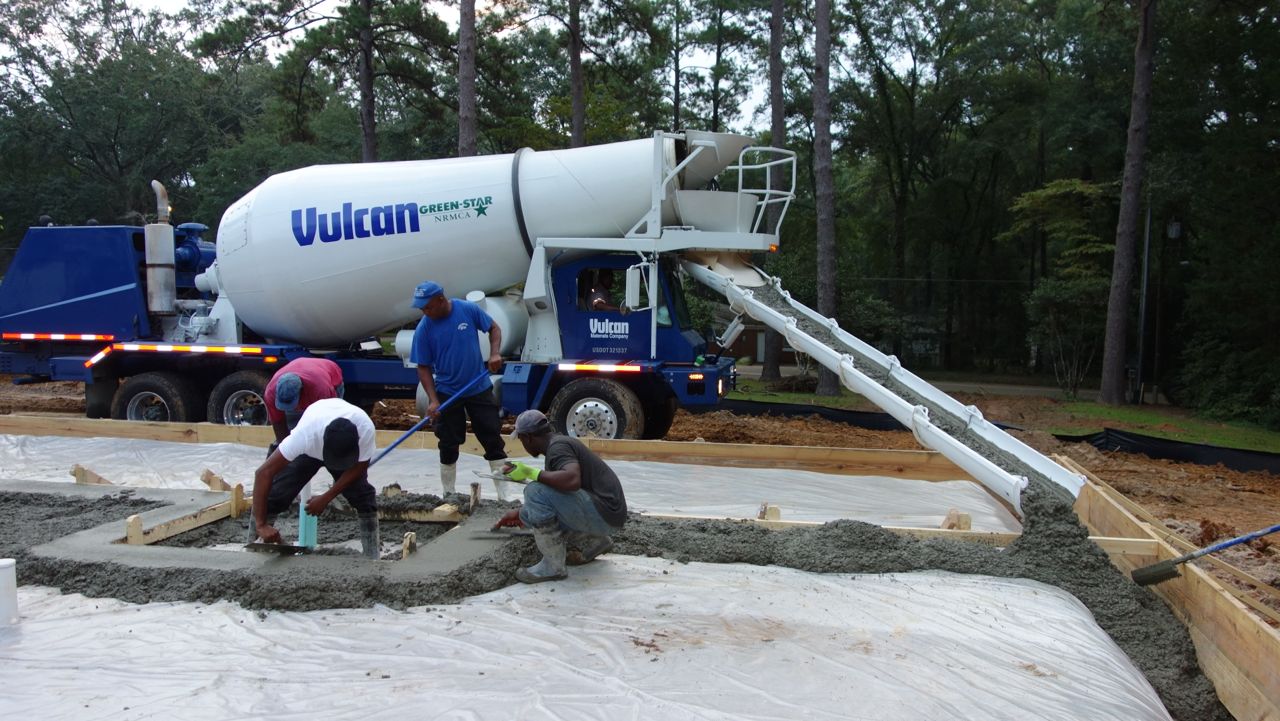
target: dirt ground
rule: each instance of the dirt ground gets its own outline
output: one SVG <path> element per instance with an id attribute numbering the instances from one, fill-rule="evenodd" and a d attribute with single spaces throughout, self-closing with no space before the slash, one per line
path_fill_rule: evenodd
<path id="1" fill-rule="evenodd" d="M 1275 523 L 1280 517 L 1280 477 L 1266 472 L 1238 472 L 1219 466 L 1213 467 L 1159 460 L 1122 452 L 1104 453 L 1087 444 L 1064 444 L 1042 430 L 1066 420 L 1064 404 L 1044 397 L 956 395 L 963 404 L 977 406 L 987 418 L 1028 429 L 1012 433 L 1041 452 L 1068 456 L 1162 519 L 1168 527 L 1199 547 Z M 667 440 L 884 449 L 921 449 L 910 432 L 866 430 L 823 419 L 738 416 L 726 411 L 690 414 L 679 411 Z M 81 384 L 64 382 L 14 386 L 11 377 L 0 375 L 0 413 L 57 412 L 84 413 Z M 1280 588 L 1280 535 L 1222 551 L 1217 555 L 1274 587 Z M 408 429 L 418 420 L 412 401 L 389 401 L 378 404 L 372 417 L 381 429 Z"/>

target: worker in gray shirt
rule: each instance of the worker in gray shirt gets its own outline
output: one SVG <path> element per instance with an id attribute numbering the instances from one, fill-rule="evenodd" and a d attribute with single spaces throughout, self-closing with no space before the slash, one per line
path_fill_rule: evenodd
<path id="1" fill-rule="evenodd" d="M 548 418 L 538 410 L 527 410 L 516 418 L 515 434 L 531 457 L 546 455 L 546 469 L 539 469 L 520 462 L 506 464 L 503 472 L 514 481 L 530 481 L 525 488 L 522 508 L 507 513 L 498 522 L 498 526 L 523 526 L 531 528 L 542 558 L 536 565 L 516 570 L 516 578 L 525 584 L 563 579 L 567 576 L 566 565 L 581 565 L 608 551 L 613 545 L 611 534 L 623 527 L 627 517 L 626 501 L 618 477 L 608 465 L 578 439 L 554 433 Z M 570 553 L 567 546 L 573 546 L 575 551 Z"/>

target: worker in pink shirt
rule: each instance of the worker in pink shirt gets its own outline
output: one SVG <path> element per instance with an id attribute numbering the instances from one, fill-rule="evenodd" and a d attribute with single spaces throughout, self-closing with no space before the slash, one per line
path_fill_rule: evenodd
<path id="1" fill-rule="evenodd" d="M 276 443 L 282 442 L 296 425 L 306 408 L 317 400 L 343 397 L 343 377 L 340 367 L 332 361 L 321 358 L 304 357 L 293 360 L 279 369 L 266 386 L 264 397 L 268 419 L 275 432 Z"/>

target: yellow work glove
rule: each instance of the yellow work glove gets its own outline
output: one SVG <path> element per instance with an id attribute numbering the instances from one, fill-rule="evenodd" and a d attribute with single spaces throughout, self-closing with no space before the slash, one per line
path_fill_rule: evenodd
<path id="1" fill-rule="evenodd" d="M 541 469 L 536 468 L 521 462 L 515 462 L 510 464 L 510 469 L 505 471 L 505 475 L 510 479 L 514 481 L 536 481 L 541 473 Z"/>

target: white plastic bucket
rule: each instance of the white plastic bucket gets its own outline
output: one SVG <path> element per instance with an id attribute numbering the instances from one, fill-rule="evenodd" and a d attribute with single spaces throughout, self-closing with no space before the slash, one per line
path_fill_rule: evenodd
<path id="1" fill-rule="evenodd" d="M 15 624 L 19 621 L 17 601 L 16 564 L 15 559 L 0 559 L 0 624 Z"/>

